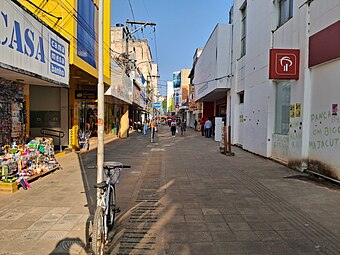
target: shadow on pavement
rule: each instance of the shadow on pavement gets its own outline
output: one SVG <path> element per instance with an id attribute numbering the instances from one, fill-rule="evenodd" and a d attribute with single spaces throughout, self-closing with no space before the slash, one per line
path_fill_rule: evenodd
<path id="1" fill-rule="evenodd" d="M 51 255 L 62 255 L 81 254 L 85 254 L 86 246 L 81 239 L 77 238 L 66 238 L 60 241 L 59 241 L 55 248 L 50 254 Z"/>

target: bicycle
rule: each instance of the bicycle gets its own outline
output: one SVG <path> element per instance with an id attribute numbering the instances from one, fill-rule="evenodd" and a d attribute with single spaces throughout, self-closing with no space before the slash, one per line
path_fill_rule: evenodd
<path id="1" fill-rule="evenodd" d="M 130 166 L 124 165 L 119 162 L 104 162 L 103 168 L 107 179 L 102 182 L 94 186 L 100 190 L 100 196 L 98 205 L 95 212 L 93 223 L 92 244 L 91 244 L 93 252 L 97 255 L 103 254 L 105 245 L 108 241 L 108 236 L 109 232 L 113 229 L 115 218 L 115 214 L 120 211 L 118 207 L 116 207 L 116 190 L 115 186 L 118 182 L 120 177 L 122 168 L 130 168 Z"/>

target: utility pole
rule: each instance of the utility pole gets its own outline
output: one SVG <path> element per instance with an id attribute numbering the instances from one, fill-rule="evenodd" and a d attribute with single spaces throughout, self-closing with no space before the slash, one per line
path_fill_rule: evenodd
<path id="1" fill-rule="evenodd" d="M 156 26 L 156 23 L 151 22 L 133 21 L 128 20 L 127 19 L 125 28 L 126 40 L 126 50 L 125 48 L 126 55 L 126 64 L 125 71 L 127 75 L 129 75 L 128 73 L 130 70 L 129 65 L 130 61 L 129 50 L 129 37 L 130 37 L 135 33 L 143 28 L 147 26 Z M 129 30 L 128 25 L 136 25 L 140 26 L 131 31 Z"/>
<path id="2" fill-rule="evenodd" d="M 98 23 L 99 21 L 98 28 L 98 84 L 97 88 L 98 98 L 98 106 L 97 131 L 98 135 L 97 144 L 98 142 L 97 149 L 97 183 L 103 182 L 103 175 L 104 153 L 104 99 L 103 66 L 103 9 L 103 0 L 99 0 L 99 12 Z M 97 207 L 100 200 L 100 192 L 97 188 Z"/>
<path id="3" fill-rule="evenodd" d="M 144 27 L 149 26 L 156 26 L 156 23 L 150 22 L 132 21 L 128 20 L 127 19 L 125 28 L 126 38 L 126 56 L 127 60 L 126 67 L 126 72 L 128 72 L 129 68 L 128 69 L 129 61 L 129 47 L 128 43 L 129 41 L 129 37 L 130 37 L 135 33 L 140 30 Z M 128 25 L 128 24 L 133 25 L 139 25 L 139 27 L 132 31 L 129 30 Z"/>

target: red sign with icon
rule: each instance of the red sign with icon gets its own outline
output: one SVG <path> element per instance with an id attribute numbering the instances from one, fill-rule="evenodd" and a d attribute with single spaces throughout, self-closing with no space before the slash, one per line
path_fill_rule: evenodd
<path id="1" fill-rule="evenodd" d="M 300 54 L 300 50 L 298 49 L 270 49 L 270 56 L 269 75 L 269 79 L 299 79 L 299 70 Z"/>

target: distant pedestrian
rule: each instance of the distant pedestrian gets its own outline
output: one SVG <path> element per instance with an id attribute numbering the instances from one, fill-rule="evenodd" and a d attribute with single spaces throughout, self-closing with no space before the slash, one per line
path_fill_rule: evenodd
<path id="1" fill-rule="evenodd" d="M 174 119 L 171 123 L 170 127 L 171 126 L 170 128 L 171 130 L 172 137 L 175 137 L 176 131 L 176 126 L 177 124 L 175 120 Z"/>
<path id="2" fill-rule="evenodd" d="M 210 116 L 206 122 L 205 122 L 204 126 L 205 132 L 205 136 L 206 138 L 210 138 L 211 137 L 212 127 L 211 117 Z"/>
<path id="3" fill-rule="evenodd" d="M 144 119 L 143 128 L 143 134 L 146 135 L 147 134 L 148 126 L 146 119 L 145 121 Z"/>
<path id="4" fill-rule="evenodd" d="M 203 118 L 201 118 L 200 123 L 201 133 L 203 137 L 205 135 L 204 126 L 205 123 Z"/>
<path id="5" fill-rule="evenodd" d="M 155 119 L 152 119 L 151 124 L 152 139 L 156 138 L 155 137 L 155 134 L 157 126 L 156 121 Z"/>
<path id="6" fill-rule="evenodd" d="M 180 124 L 181 132 L 182 137 L 185 133 L 186 129 L 186 121 L 183 119 Z"/>
<path id="7" fill-rule="evenodd" d="M 197 130 L 197 124 L 198 124 L 196 119 L 195 118 L 194 125 L 194 129 Z"/>

